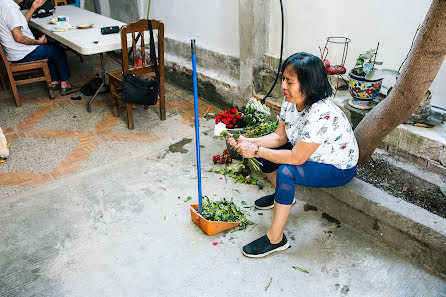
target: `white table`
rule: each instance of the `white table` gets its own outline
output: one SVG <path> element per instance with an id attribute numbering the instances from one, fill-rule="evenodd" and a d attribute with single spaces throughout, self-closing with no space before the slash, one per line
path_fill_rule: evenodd
<path id="1" fill-rule="evenodd" d="M 92 103 L 105 83 L 105 76 L 104 53 L 121 49 L 121 41 L 120 34 L 115 34 L 101 35 L 101 27 L 114 26 L 122 27 L 125 23 L 121 22 L 99 14 L 70 5 L 65 6 L 57 6 L 54 15 L 43 18 L 31 18 L 29 25 L 64 45 L 83 55 L 87 55 L 100 54 L 101 68 L 102 84 L 88 102 L 87 109 L 90 113 Z M 60 32 L 50 31 L 49 27 L 50 25 L 49 20 L 58 16 L 65 16 L 69 17 L 69 23 L 75 27 L 76 25 L 93 24 L 93 27 L 89 29 L 77 29 Z"/>

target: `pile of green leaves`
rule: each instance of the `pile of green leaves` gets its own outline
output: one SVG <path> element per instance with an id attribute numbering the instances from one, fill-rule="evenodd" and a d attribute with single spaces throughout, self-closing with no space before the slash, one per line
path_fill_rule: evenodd
<path id="1" fill-rule="evenodd" d="M 237 207 L 233 201 L 233 198 L 229 201 L 224 198 L 219 201 L 211 201 L 207 196 L 203 196 L 204 200 L 202 207 L 202 216 L 206 219 L 210 221 L 236 222 L 240 222 L 240 225 L 234 230 L 244 230 L 249 225 L 253 225 L 254 223 L 246 218 L 246 214 L 238 207 Z"/>
<path id="2" fill-rule="evenodd" d="M 273 133 L 276 129 L 278 125 L 278 120 L 277 120 L 273 122 L 267 122 L 263 123 L 252 129 L 251 129 L 244 134 L 244 136 L 250 138 L 254 138 L 264 136 Z"/>
<path id="3" fill-rule="evenodd" d="M 248 176 L 244 176 L 243 174 L 237 173 L 229 173 L 228 176 L 232 178 L 237 182 L 239 183 L 246 184 L 258 185 L 260 182 L 256 179 L 252 177 Z"/>
<path id="4" fill-rule="evenodd" d="M 250 177 L 245 173 L 241 173 L 238 171 L 245 169 L 246 167 L 245 165 L 241 164 L 235 164 L 237 165 L 227 166 L 218 169 L 210 168 L 208 172 L 212 172 L 224 175 L 226 180 L 226 176 L 233 178 L 236 182 L 246 184 L 248 184 L 257 185 L 261 183 L 256 179 L 252 177 Z"/>

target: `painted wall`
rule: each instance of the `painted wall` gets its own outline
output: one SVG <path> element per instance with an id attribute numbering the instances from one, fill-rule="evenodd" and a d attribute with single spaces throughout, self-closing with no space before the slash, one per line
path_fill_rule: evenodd
<path id="1" fill-rule="evenodd" d="M 165 36 L 180 41 L 190 43 L 190 39 L 196 39 L 197 46 L 226 55 L 239 57 L 239 5 L 238 0 L 214 0 L 210 1 L 196 0 L 151 0 L 150 18 L 161 20 L 165 23 Z M 140 17 L 145 18 L 147 14 L 148 0 L 138 0 L 140 5 Z"/>
<path id="2" fill-rule="evenodd" d="M 318 46 L 324 47 L 326 36 L 346 36 L 351 38 L 346 65 L 347 69 L 352 69 L 359 54 L 369 49 L 376 47 L 378 40 L 380 44 L 377 61 L 384 61 L 382 68 L 398 69 L 408 53 L 414 35 L 418 25 L 422 23 L 425 15 L 429 8 L 431 1 L 405 0 L 379 0 L 364 2 L 360 2 L 353 0 L 341 0 L 333 2 L 321 0 L 283 0 L 285 13 L 285 29 L 284 58 L 296 52 L 305 51 L 320 56 Z M 269 45 L 268 54 L 279 58 L 280 48 L 281 17 L 279 1 L 272 1 L 270 13 Z M 433 104 L 446 108 L 446 63 L 445 61 L 431 88 L 433 99 Z M 340 63 L 343 47 L 330 45 L 328 58 L 333 64 Z"/>

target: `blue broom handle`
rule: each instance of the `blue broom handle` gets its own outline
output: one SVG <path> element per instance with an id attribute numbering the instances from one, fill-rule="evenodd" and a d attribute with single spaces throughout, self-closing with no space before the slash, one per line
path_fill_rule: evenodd
<path id="1" fill-rule="evenodd" d="M 202 214 L 202 195 L 201 172 L 200 150 L 199 127 L 198 103 L 197 71 L 196 70 L 196 53 L 195 40 L 193 39 L 191 40 L 192 54 L 193 80 L 194 103 L 195 119 L 195 124 L 196 146 L 196 153 L 197 165 L 198 181 L 199 209 L 199 213 Z"/>

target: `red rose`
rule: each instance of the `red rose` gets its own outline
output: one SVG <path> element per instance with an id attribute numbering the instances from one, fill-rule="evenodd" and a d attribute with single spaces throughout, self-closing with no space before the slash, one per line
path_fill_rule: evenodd
<path id="1" fill-rule="evenodd" d="M 233 112 L 234 114 L 237 113 L 237 109 L 234 107 L 230 110 L 232 114 Z"/>

